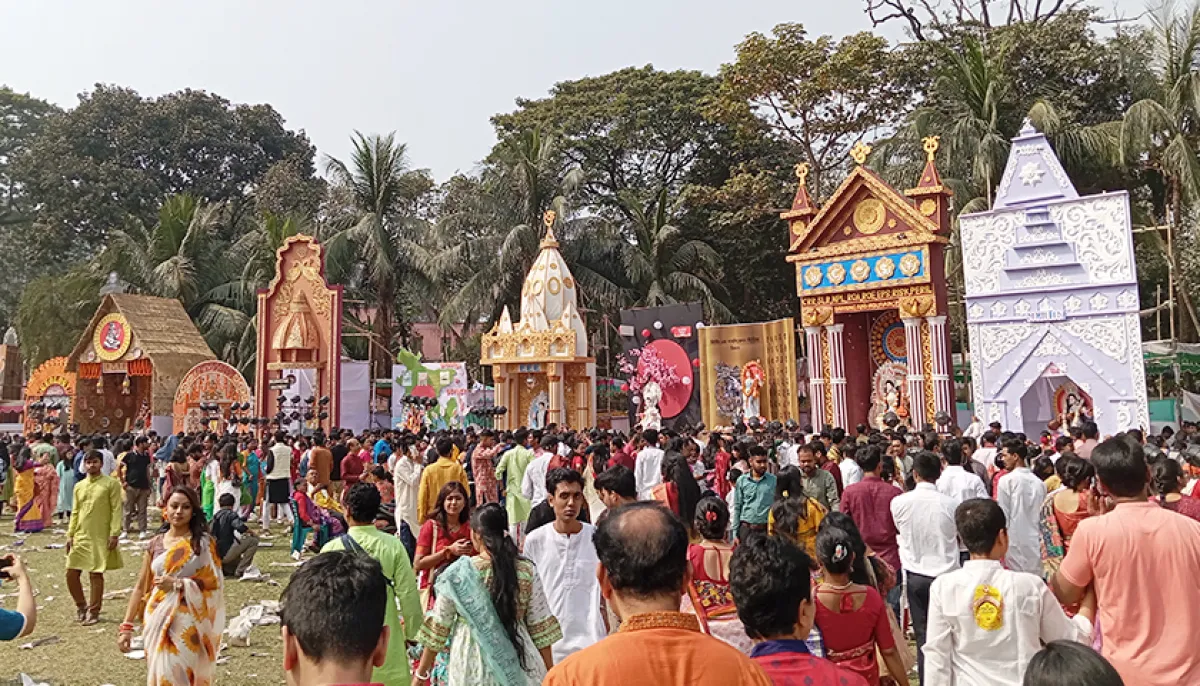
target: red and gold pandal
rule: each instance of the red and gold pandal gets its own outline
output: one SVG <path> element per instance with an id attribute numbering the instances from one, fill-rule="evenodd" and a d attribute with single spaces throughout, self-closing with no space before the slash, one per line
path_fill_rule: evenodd
<path id="1" fill-rule="evenodd" d="M 287 378 L 291 370 L 313 370 L 312 395 L 329 397 L 327 426 L 339 426 L 340 356 L 343 293 L 341 286 L 330 286 L 325 277 L 323 247 L 312 236 L 296 235 L 287 239 L 277 252 L 276 275 L 267 288 L 258 292 L 257 333 L 257 359 L 255 393 L 255 411 L 266 417 L 273 417 L 278 411 L 277 394 L 280 389 L 271 387 L 271 381 Z"/>
<path id="2" fill-rule="evenodd" d="M 779 215 L 790 224 L 788 261 L 795 264 L 802 323 L 805 330 L 813 426 L 851 427 L 858 423 L 877 424 L 869 411 L 878 394 L 873 388 L 873 375 L 848 381 L 847 370 L 878 370 L 882 352 L 871 349 L 885 341 L 872 339 L 871 332 L 876 318 L 898 314 L 904 328 L 908 425 L 920 428 L 942 410 L 953 416 L 954 403 L 946 322 L 947 302 L 943 254 L 950 235 L 950 190 L 943 185 L 934 161 L 939 139 L 932 137 L 923 141 L 927 159 L 918 186 L 901 194 L 864 165 L 871 148 L 861 142 L 850 152 L 856 166 L 821 209 L 814 204 L 806 186 L 807 164 L 797 165 L 798 189 L 791 209 Z"/>

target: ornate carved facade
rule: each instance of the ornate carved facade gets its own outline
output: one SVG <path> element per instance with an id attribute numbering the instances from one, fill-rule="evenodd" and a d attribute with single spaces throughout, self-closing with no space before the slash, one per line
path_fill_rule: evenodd
<path id="1" fill-rule="evenodd" d="M 943 185 L 934 160 L 938 145 L 937 137 L 925 140 L 926 163 L 917 187 L 900 194 L 865 165 L 871 147 L 859 143 L 851 153 L 856 166 L 822 207 L 815 206 L 806 187 L 807 164 L 796 166 L 799 186 L 791 209 L 780 216 L 789 223 L 789 262 L 795 264 L 801 321 L 805 331 L 812 424 L 848 428 L 860 423 L 879 425 L 887 411 L 895 411 L 903 423 L 919 428 L 943 411 L 953 417 L 954 407 L 946 317 L 947 310 L 943 255 L 950 231 L 950 190 Z"/>
<path id="2" fill-rule="evenodd" d="M 499 322 L 481 338 L 481 364 L 492 366 L 496 405 L 509 408 L 509 413 L 497 418 L 497 428 L 512 429 L 522 426 L 542 428 L 548 423 L 564 424 L 576 428 L 596 426 L 596 392 L 594 359 L 588 356 L 586 328 L 577 308 L 577 284 L 560 252 L 553 231 L 554 213 L 550 210 L 545 216 L 546 234 L 540 245 L 541 250 L 524 281 L 519 322 L 514 324 L 506 306 Z"/>
<path id="3" fill-rule="evenodd" d="M 1078 389 L 1078 398 L 1085 398 L 1103 435 L 1150 425 L 1141 348 L 1139 307 L 1128 195 L 1122 191 L 1080 198 L 1045 137 L 1027 124 L 1014 141 L 992 211 L 960 217 L 973 391 L 977 416 L 1034 436 L 1059 414 L 1058 401 L 1048 402 L 1036 395 L 1055 396 L 1054 388 Z"/>
<path id="4" fill-rule="evenodd" d="M 261 416 L 272 417 L 280 410 L 277 399 L 280 394 L 290 397 L 329 397 L 327 426 L 339 426 L 342 301 L 342 286 L 330 286 L 326 279 L 323 248 L 312 236 L 296 235 L 287 239 L 277 252 L 276 275 L 267 288 L 258 292 L 257 332 L 258 336 L 255 393 L 255 409 Z"/>

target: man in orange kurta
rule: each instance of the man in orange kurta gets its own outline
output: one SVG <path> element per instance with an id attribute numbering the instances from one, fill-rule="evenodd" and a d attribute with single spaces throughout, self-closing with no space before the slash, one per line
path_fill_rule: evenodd
<path id="1" fill-rule="evenodd" d="M 325 435 L 321 433 L 317 433 L 313 438 L 314 445 L 311 451 L 309 461 L 309 469 L 315 469 L 318 473 L 318 483 L 331 488 L 332 453 L 326 446 L 326 439 Z"/>
<path id="2" fill-rule="evenodd" d="M 622 621 L 618 632 L 576 653 L 554 667 L 543 682 L 544 686 L 567 686 L 584 683 L 593 686 L 628 686 L 632 684 L 687 684 L 691 686 L 771 686 L 771 682 L 759 666 L 734 647 L 701 632 L 696 616 L 678 612 L 690 571 L 687 558 L 688 534 L 678 519 L 656 502 L 639 502 L 611 510 L 597 529 L 593 542 L 602 566 L 599 573 L 602 595 Z"/>
<path id="3" fill-rule="evenodd" d="M 430 512 L 435 508 L 440 491 L 448 482 L 457 481 L 462 484 L 467 493 L 471 492 L 465 468 L 454 457 L 455 447 L 452 440 L 444 437 L 438 440 L 435 447 L 439 457 L 434 463 L 424 468 L 422 474 L 418 492 L 417 515 L 418 522 L 424 522 Z"/>

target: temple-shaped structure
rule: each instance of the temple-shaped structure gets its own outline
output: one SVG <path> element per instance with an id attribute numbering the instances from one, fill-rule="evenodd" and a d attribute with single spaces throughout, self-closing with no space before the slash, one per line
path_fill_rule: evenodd
<path id="1" fill-rule="evenodd" d="M 890 412 L 902 423 L 920 429 L 942 411 L 953 417 L 954 401 L 946 320 L 947 304 L 943 254 L 950 232 L 950 191 L 943 185 L 934 160 L 939 141 L 933 137 L 924 140 L 926 162 L 918 186 L 901 194 L 864 165 L 871 148 L 860 142 L 851 153 L 856 166 L 822 207 L 815 206 L 806 187 L 807 164 L 796 167 L 800 183 L 791 209 L 780 216 L 789 223 L 789 262 L 795 264 L 802 323 L 805 329 L 812 425 L 849 428 L 861 422 L 880 427 Z"/>
<path id="2" fill-rule="evenodd" d="M 519 322 L 513 323 L 506 306 L 500 319 L 481 340 L 481 364 L 492 366 L 496 406 L 508 407 L 509 413 L 497 417 L 497 428 L 507 431 L 519 427 L 544 428 L 549 422 L 579 428 L 596 426 L 596 374 L 594 358 L 588 356 L 586 327 L 578 311 L 577 299 L 578 285 L 558 249 L 559 245 L 553 232 L 554 211 L 545 214 L 546 234 L 540 245 L 541 250 L 523 283 Z"/>
<path id="3" fill-rule="evenodd" d="M 1150 425 L 1141 348 L 1139 305 L 1128 195 L 1125 191 L 1080 197 L 1045 137 L 1027 123 L 1014 141 L 991 211 L 960 217 L 973 391 L 976 414 L 987 422 L 998 421 L 1006 428 L 1036 435 L 1051 421 L 1077 422 L 1091 415 L 1104 435 Z"/>

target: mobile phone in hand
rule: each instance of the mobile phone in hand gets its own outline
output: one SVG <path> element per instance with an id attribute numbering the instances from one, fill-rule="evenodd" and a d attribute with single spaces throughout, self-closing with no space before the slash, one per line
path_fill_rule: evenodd
<path id="1" fill-rule="evenodd" d="M 13 557 L 10 555 L 8 556 L 0 557 L 0 579 L 11 579 L 11 576 L 4 570 L 12 565 L 14 561 Z"/>

